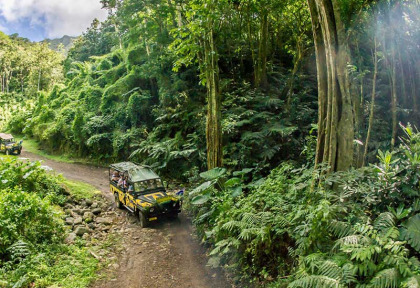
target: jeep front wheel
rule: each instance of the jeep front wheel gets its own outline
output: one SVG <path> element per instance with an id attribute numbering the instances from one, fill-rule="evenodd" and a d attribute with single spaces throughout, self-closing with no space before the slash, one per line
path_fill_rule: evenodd
<path id="1" fill-rule="evenodd" d="M 115 201 L 117 208 L 121 209 L 123 206 L 120 200 L 119 199 L 118 193 L 116 193 L 114 194 L 115 200 Z"/>
<path id="2" fill-rule="evenodd" d="M 143 228 L 147 227 L 149 223 L 148 219 L 147 219 L 145 214 L 141 211 L 138 212 L 139 219 L 139 223 L 141 228 Z"/>

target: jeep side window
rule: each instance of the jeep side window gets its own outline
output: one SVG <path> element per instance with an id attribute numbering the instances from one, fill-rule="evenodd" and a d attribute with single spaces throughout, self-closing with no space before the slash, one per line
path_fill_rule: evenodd
<path id="1" fill-rule="evenodd" d="M 141 191 L 147 190 L 148 188 L 148 186 L 147 181 L 143 181 L 142 183 L 141 181 Z"/>
<path id="2" fill-rule="evenodd" d="M 112 181 L 116 183 L 117 183 L 120 177 L 120 175 L 118 171 L 114 170 L 111 177 L 111 181 Z"/>
<path id="3" fill-rule="evenodd" d="M 161 187 L 163 187 L 163 184 L 161 179 L 155 179 L 156 186 L 160 188 Z"/>
<path id="4" fill-rule="evenodd" d="M 134 187 L 132 183 L 128 183 L 128 193 L 132 195 L 134 192 Z"/>

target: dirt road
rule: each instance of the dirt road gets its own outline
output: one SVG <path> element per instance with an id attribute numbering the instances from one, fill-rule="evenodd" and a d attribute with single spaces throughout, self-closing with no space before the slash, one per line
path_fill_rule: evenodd
<path id="1" fill-rule="evenodd" d="M 72 164 L 59 162 L 47 159 L 41 156 L 24 151 L 21 156 L 33 160 L 42 160 L 44 164 L 61 173 L 68 179 L 82 181 L 92 185 L 102 192 L 105 197 L 110 200 L 110 208 L 116 211 L 114 222 L 119 224 L 114 230 L 122 236 L 123 248 L 121 254 L 117 256 L 117 261 L 105 271 L 106 278 L 98 281 L 91 286 L 97 288 L 178 288 L 223 288 L 232 287 L 226 280 L 220 271 L 206 267 L 207 258 L 203 249 L 193 235 L 191 223 L 182 212 L 178 220 L 167 220 L 155 223 L 149 228 L 141 229 L 127 211 L 116 209 L 113 203 L 113 197 L 108 189 L 108 171 L 104 168 L 90 166 L 79 164 Z"/>

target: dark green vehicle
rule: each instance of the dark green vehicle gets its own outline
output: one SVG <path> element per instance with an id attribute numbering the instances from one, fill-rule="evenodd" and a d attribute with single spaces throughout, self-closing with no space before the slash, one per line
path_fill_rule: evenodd
<path id="1" fill-rule="evenodd" d="M 17 144 L 15 140 L 14 142 L 14 137 L 10 134 L 0 133 L 0 152 L 4 153 L 7 155 L 20 155 L 22 150 L 22 140 L 19 142 Z"/>

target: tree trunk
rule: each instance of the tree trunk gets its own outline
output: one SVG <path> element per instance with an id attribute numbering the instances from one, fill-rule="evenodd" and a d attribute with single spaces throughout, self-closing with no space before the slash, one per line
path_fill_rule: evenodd
<path id="1" fill-rule="evenodd" d="M 258 53 L 257 67 L 255 68 L 258 70 L 256 75 L 258 75 L 255 80 L 255 86 L 260 87 L 266 88 L 268 84 L 267 81 L 267 63 L 268 29 L 268 11 L 263 10 L 261 19 L 260 28 L 260 35 Z"/>
<path id="2" fill-rule="evenodd" d="M 395 46 L 392 39 L 391 40 L 391 59 L 390 68 L 391 96 L 391 100 L 392 122 L 392 130 L 391 147 L 393 148 L 395 145 L 397 133 L 397 100 L 397 94 L 396 73 L 395 52 Z"/>
<path id="3" fill-rule="evenodd" d="M 375 97 L 376 91 L 377 69 L 378 62 L 377 55 L 377 40 L 375 35 L 374 44 L 374 56 L 373 54 L 374 67 L 372 85 L 372 92 L 371 97 L 370 110 L 368 128 L 365 144 L 363 158 L 362 166 L 365 166 L 365 162 L 367 157 L 368 147 L 370 139 L 371 132 L 373 124 L 374 114 Z"/>
<path id="4" fill-rule="evenodd" d="M 247 27 L 249 46 L 251 52 L 252 62 L 254 73 L 254 85 L 256 86 L 259 81 L 258 67 L 257 60 L 255 54 L 254 43 L 253 43 L 251 23 L 252 19 L 249 10 L 249 4 L 247 7 L 248 24 Z"/>
<path id="5" fill-rule="evenodd" d="M 409 69 L 410 81 L 411 93 L 413 109 L 413 114 L 416 122 L 417 121 L 419 120 L 419 113 L 417 98 L 418 97 L 417 93 L 416 84 L 417 86 L 416 80 L 416 76 L 418 73 L 416 67 L 416 65 L 412 65 L 411 63 L 416 63 L 416 56 L 414 55 L 412 59 L 414 60 L 410 61 L 407 62 L 409 62 L 408 69 Z"/>
<path id="6" fill-rule="evenodd" d="M 308 0 L 311 16 L 316 51 L 318 80 L 318 101 L 319 105 L 318 118 L 318 136 L 315 161 L 316 166 L 321 163 L 327 163 L 330 172 L 349 169 L 353 161 L 354 121 L 352 100 L 350 93 L 350 84 L 347 70 L 347 66 L 350 61 L 350 52 L 347 43 L 346 34 L 342 25 L 338 5 L 336 0 Z"/>
<path id="7" fill-rule="evenodd" d="M 293 69 L 291 74 L 288 80 L 286 85 L 281 93 L 281 98 L 286 98 L 286 109 L 287 113 L 289 113 L 294 87 L 295 80 L 297 73 L 299 70 L 303 57 L 303 49 L 302 45 L 303 45 L 299 39 L 301 37 L 299 37 L 297 41 L 296 50 L 296 54 L 293 60 Z"/>
<path id="8" fill-rule="evenodd" d="M 207 109 L 206 130 L 207 154 L 207 165 L 209 170 L 218 167 L 222 167 L 222 144 L 221 121 L 221 100 L 219 88 L 219 77 L 218 56 L 216 47 L 214 42 L 213 21 L 209 19 L 208 29 L 204 41 L 204 53 L 205 69 L 208 105 Z"/>

